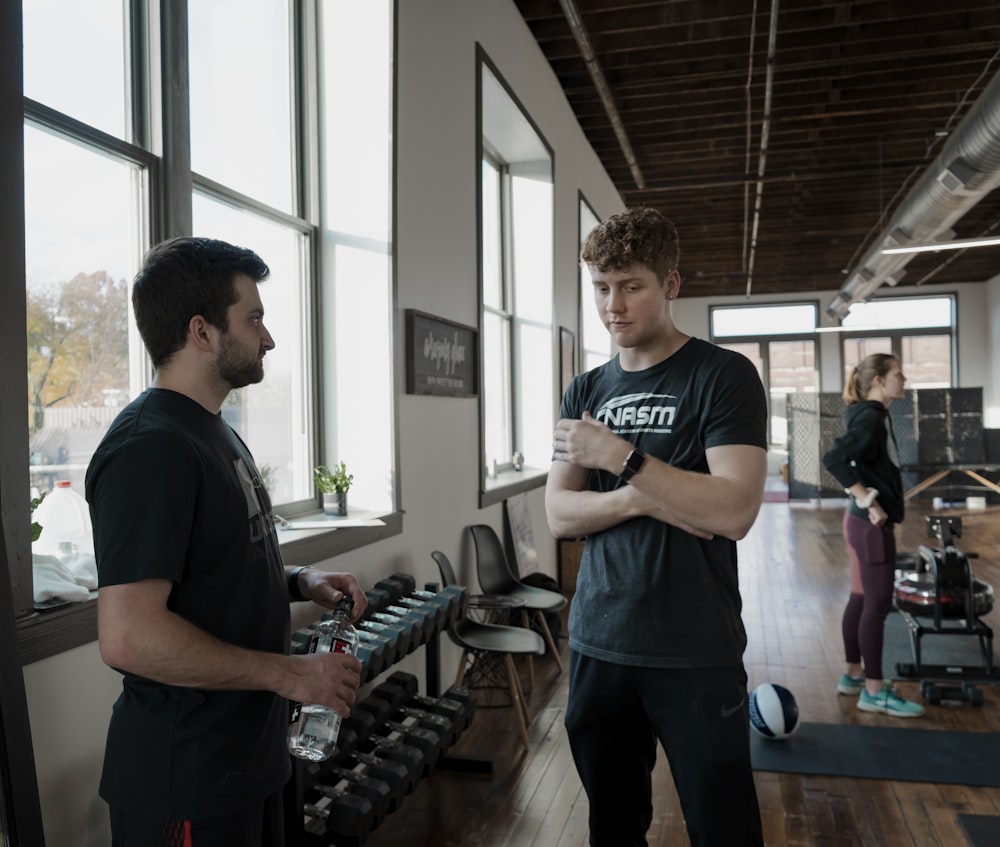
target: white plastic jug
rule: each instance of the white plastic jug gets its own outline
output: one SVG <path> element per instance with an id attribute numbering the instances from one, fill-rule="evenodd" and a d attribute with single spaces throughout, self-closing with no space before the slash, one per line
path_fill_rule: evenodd
<path id="1" fill-rule="evenodd" d="M 34 553 L 52 555 L 64 559 L 80 553 L 94 554 L 92 527 L 87 501 L 74 491 L 69 480 L 59 480 L 54 483 L 54 487 L 33 512 L 33 520 L 42 526 L 39 538 L 31 545 Z"/>

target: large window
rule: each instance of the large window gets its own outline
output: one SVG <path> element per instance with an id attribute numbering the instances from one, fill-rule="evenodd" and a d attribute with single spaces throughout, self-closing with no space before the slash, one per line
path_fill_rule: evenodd
<path id="1" fill-rule="evenodd" d="M 272 269 L 260 292 L 276 347 L 265 359 L 265 381 L 232 393 L 222 411 L 253 452 L 278 511 L 289 515 L 319 507 L 311 467 L 345 460 L 356 478 L 351 501 L 360 510 L 385 514 L 396 509 L 391 230 L 392 0 L 355 4 L 340 0 L 213 0 L 209 3 L 164 4 L 155 0 L 70 4 L 48 0 L 24 0 L 24 194 L 27 406 L 28 501 L 66 477 L 80 494 L 90 456 L 116 413 L 150 383 L 151 369 L 130 314 L 130 285 L 146 248 L 167 237 L 190 234 L 221 238 L 256 250 Z M 24 572 L 12 574 L 19 617 L 32 611 L 30 556 L 24 555 Z M 364 368 L 358 367 L 358 349 L 366 350 Z M 363 396 L 366 415 L 358 414 L 356 401 Z"/>
<path id="2" fill-rule="evenodd" d="M 952 387 L 956 381 L 954 369 L 954 329 L 955 303 L 953 294 L 943 296 L 882 298 L 852 305 L 849 313 L 842 321 L 842 344 L 843 370 L 845 374 L 871 353 L 890 353 L 900 360 L 909 389 Z"/>
<path id="3" fill-rule="evenodd" d="M 483 491 L 493 491 L 537 477 L 549 466 L 555 411 L 553 316 L 553 203 L 552 156 L 549 148 L 492 67 L 481 56 L 481 201 L 482 397 Z"/>
<path id="4" fill-rule="evenodd" d="M 741 353 L 751 360 L 757 368 L 768 396 L 769 410 L 769 443 L 782 449 L 788 445 L 787 395 L 795 393 L 817 393 L 819 382 L 816 344 L 814 335 L 817 317 L 817 304 L 803 303 L 752 307 L 711 307 L 711 338 L 721 346 Z"/>

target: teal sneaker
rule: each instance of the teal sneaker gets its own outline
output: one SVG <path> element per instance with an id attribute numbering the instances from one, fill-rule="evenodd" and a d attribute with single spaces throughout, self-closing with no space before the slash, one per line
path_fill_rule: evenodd
<path id="1" fill-rule="evenodd" d="M 858 695 L 864 689 L 865 677 L 852 677 L 845 673 L 843 673 L 840 678 L 837 688 L 838 694 L 851 695 Z"/>
<path id="2" fill-rule="evenodd" d="M 873 696 L 863 689 L 860 694 L 857 704 L 858 709 L 863 711 L 886 714 L 897 717 L 918 717 L 924 714 L 924 708 L 918 704 L 904 699 L 898 695 L 890 684 L 886 684 L 879 694 Z"/>

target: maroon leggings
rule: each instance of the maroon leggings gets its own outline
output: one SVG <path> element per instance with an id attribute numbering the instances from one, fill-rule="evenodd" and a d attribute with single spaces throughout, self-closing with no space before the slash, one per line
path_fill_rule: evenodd
<path id="1" fill-rule="evenodd" d="M 843 523 L 843 535 L 848 547 L 851 563 L 851 593 L 842 618 L 842 631 L 846 662 L 851 663 L 863 663 L 866 678 L 883 679 L 882 658 L 884 635 L 884 622 L 892 606 L 896 556 L 895 534 L 891 525 L 877 527 L 867 520 L 845 512 Z"/>

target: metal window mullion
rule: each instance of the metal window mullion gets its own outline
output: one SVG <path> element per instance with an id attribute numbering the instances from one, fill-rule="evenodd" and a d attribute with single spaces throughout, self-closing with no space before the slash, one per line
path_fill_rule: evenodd
<path id="1" fill-rule="evenodd" d="M 162 128 L 163 137 L 161 194 L 157 205 L 160 213 L 159 230 L 152 233 L 154 242 L 167 238 L 192 234 L 193 222 L 192 199 L 190 89 L 187 3 L 163 2 L 160 9 Z"/>

